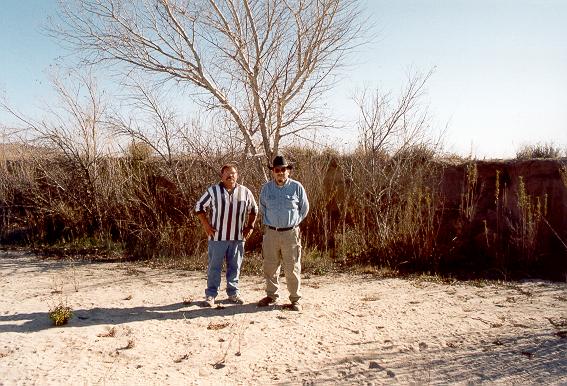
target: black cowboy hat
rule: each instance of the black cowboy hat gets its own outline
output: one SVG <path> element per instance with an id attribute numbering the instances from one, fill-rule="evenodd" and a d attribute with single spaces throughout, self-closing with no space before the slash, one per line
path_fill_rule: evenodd
<path id="1" fill-rule="evenodd" d="M 280 155 L 274 157 L 272 164 L 269 168 L 270 170 L 274 168 L 275 167 L 284 167 L 288 169 L 293 169 L 293 165 L 287 162 L 284 156 Z"/>

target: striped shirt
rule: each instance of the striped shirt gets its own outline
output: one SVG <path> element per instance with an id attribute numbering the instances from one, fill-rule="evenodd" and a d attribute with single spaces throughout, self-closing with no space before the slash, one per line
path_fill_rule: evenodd
<path id="1" fill-rule="evenodd" d="M 208 189 L 197 202 L 195 208 L 196 213 L 206 212 L 209 208 L 209 220 L 212 227 L 216 229 L 215 234 L 208 239 L 217 241 L 238 240 L 243 240 L 243 236 L 242 231 L 246 223 L 248 213 L 258 213 L 258 207 L 251 191 L 243 185 L 237 184 L 230 194 L 221 183 L 208 187 Z"/>

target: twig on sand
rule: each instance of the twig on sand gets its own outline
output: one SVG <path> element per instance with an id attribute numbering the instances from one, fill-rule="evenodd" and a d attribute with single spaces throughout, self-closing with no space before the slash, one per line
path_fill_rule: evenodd
<path id="1" fill-rule="evenodd" d="M 248 324 L 244 322 L 246 322 L 246 317 L 240 321 L 232 323 L 226 323 L 226 325 L 231 325 L 231 329 L 229 333 L 231 335 L 220 359 L 214 363 L 212 365 L 214 369 L 220 369 L 226 366 L 226 359 L 234 338 L 238 336 L 238 350 L 235 354 L 235 356 L 241 356 L 242 354 L 241 350 L 242 346 L 242 342 L 245 330 L 248 328 Z"/>

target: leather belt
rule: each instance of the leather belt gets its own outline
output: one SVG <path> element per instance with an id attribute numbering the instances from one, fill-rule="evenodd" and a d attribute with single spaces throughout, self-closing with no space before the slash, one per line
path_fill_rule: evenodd
<path id="1" fill-rule="evenodd" d="M 267 225 L 268 228 L 272 230 L 279 231 L 277 232 L 287 231 L 291 230 L 295 228 L 295 226 L 291 227 L 280 228 L 274 227 Z"/>

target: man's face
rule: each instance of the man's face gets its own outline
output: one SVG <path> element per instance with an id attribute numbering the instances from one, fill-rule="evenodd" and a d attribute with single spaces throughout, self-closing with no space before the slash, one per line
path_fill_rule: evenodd
<path id="1" fill-rule="evenodd" d="M 274 167 L 272 170 L 272 174 L 273 178 L 277 185 L 281 186 L 285 183 L 289 176 L 289 169 L 284 167 Z"/>
<path id="2" fill-rule="evenodd" d="M 234 188 L 236 184 L 238 176 L 238 174 L 237 170 L 233 167 L 225 167 L 221 174 L 221 179 L 225 188 L 230 189 Z"/>

